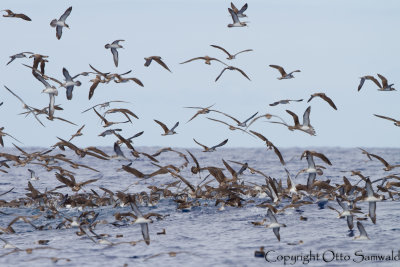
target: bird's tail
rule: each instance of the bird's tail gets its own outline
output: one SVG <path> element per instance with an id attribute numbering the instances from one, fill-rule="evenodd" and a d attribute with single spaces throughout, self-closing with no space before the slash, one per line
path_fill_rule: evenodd
<path id="1" fill-rule="evenodd" d="M 50 26 L 55 27 L 56 27 L 57 23 L 57 21 L 58 20 L 54 19 L 50 22 Z"/>

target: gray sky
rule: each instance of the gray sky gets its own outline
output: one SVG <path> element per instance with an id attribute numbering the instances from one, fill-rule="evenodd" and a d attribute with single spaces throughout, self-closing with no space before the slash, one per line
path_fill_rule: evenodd
<path id="1" fill-rule="evenodd" d="M 215 104 L 214 108 L 243 120 L 256 112 L 276 114 L 292 124 L 292 118 L 284 111 L 289 108 L 302 118 L 310 93 L 325 92 L 336 104 L 338 111 L 333 110 L 326 102 L 318 98 L 309 103 L 312 107 L 310 119 L 318 136 L 311 136 L 299 131 L 290 132 L 286 127 L 265 122 L 262 118 L 250 128 L 263 134 L 279 147 L 301 146 L 386 147 L 400 147 L 399 130 L 392 122 L 376 118 L 373 113 L 400 119 L 399 92 L 379 92 L 373 82 L 367 81 L 361 91 L 357 92 L 359 77 L 380 73 L 397 86 L 399 49 L 395 29 L 400 28 L 400 1 L 248 1 L 248 27 L 228 29 L 227 24 L 233 22 L 227 10 L 231 1 L 90 1 L 20 1 L 2 0 L 2 7 L 31 16 L 32 22 L 0 17 L 0 30 L 2 34 L 0 71 L 3 83 L 19 95 L 32 107 L 48 106 L 49 96 L 41 93 L 43 86 L 22 63 L 31 65 L 31 59 L 18 59 L 6 67 L 9 56 L 24 51 L 29 51 L 49 55 L 45 73 L 62 81 L 62 68 L 66 67 L 72 75 L 89 69 L 89 63 L 105 72 L 121 73 L 132 69 L 130 76 L 139 78 L 144 84 L 142 88 L 133 83 L 99 85 L 92 99 L 88 101 L 89 77 L 78 77 L 83 86 L 75 87 L 72 101 L 66 100 L 64 88 L 60 88 L 56 103 L 61 105 L 65 110 L 54 114 L 77 123 L 78 127 L 42 118 L 45 128 L 30 116 L 26 118 L 17 114 L 23 111 L 20 103 L 2 87 L 0 97 L 4 104 L 0 108 L 0 126 L 28 146 L 49 146 L 57 142 L 56 136 L 67 139 L 82 125 L 86 124 L 82 135 L 73 142 L 80 146 L 99 145 L 112 145 L 116 138 L 109 136 L 102 138 L 96 136 L 104 130 L 93 111 L 81 114 L 82 109 L 110 100 L 126 100 L 132 103 L 111 105 L 131 109 L 140 119 L 131 124 L 115 126 L 123 129 L 122 136 L 129 137 L 141 130 L 145 133 L 134 142 L 136 146 L 163 146 L 196 147 L 192 138 L 211 146 L 229 137 L 228 147 L 255 147 L 264 145 L 261 141 L 237 131 L 229 131 L 226 126 L 209 120 L 203 115 L 186 124 L 195 111 L 182 108 L 186 106 L 207 106 Z M 218 82 L 213 82 L 224 66 L 217 62 L 209 66 L 199 61 L 181 65 L 179 63 L 191 58 L 205 55 L 216 57 L 230 65 L 243 69 L 250 76 L 250 82 L 237 72 L 227 70 Z M 74 8 L 66 21 L 72 29 L 64 29 L 61 40 L 56 40 L 55 31 L 49 24 L 52 19 L 59 18 L 70 5 Z M 119 49 L 119 68 L 114 67 L 111 52 L 103 46 L 117 39 L 124 39 L 124 49 Z M 269 64 L 279 64 L 288 71 L 300 69 L 294 80 L 276 80 L 279 75 L 277 70 L 270 68 Z M 223 52 L 211 47 L 212 44 L 220 45 L 233 52 L 251 48 L 253 52 L 240 54 L 234 61 L 227 61 Z M 153 62 L 149 68 L 143 66 L 145 56 L 160 55 L 173 72 L 172 74 Z M 178 121 L 177 135 L 163 137 L 161 128 L 152 119 L 158 119 L 170 127 Z M 269 104 L 278 100 L 303 98 L 304 102 L 269 107 Z M 233 123 L 230 119 L 211 112 L 208 116 Z M 115 121 L 124 121 L 124 116 L 111 114 L 108 118 Z M 13 140 L 5 136 L 5 142 L 8 147 Z M 236 6 L 241 7 L 245 2 L 235 1 Z"/>

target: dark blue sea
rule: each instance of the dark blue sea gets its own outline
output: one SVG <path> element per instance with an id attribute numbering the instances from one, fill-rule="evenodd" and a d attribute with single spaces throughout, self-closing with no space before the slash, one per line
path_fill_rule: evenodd
<path id="1" fill-rule="evenodd" d="M 242 207 L 225 206 L 225 210 L 219 210 L 220 205 L 215 206 L 215 200 L 198 199 L 200 204 L 185 212 L 177 208 L 177 203 L 171 198 L 161 198 L 156 205 L 138 205 L 142 213 L 154 212 L 163 215 L 163 219 L 154 219 L 149 225 L 151 243 L 147 246 L 143 241 L 133 245 L 126 243 L 111 245 L 95 243 L 85 235 L 77 236 L 78 228 L 55 228 L 67 217 L 79 216 L 81 211 L 76 208 L 59 207 L 60 216 L 48 219 L 43 215 L 31 222 L 37 226 L 44 225 L 43 230 L 37 230 L 27 223 L 19 221 L 12 225 L 15 234 L 2 233 L 0 237 L 21 250 L 0 248 L 0 266 L 125 266 L 223 266 L 279 266 L 285 265 L 306 266 L 400 266 L 400 210 L 398 192 L 391 200 L 386 193 L 378 192 L 388 199 L 377 203 L 377 219 L 374 225 L 369 217 L 362 221 L 370 240 L 353 240 L 359 233 L 356 226 L 353 233 L 349 232 L 345 219 L 338 218 L 338 214 L 326 206 L 341 209 L 336 201 L 330 201 L 323 207 L 317 203 L 320 199 L 312 195 L 308 200 L 315 203 L 301 206 L 297 209 L 290 208 L 276 215 L 278 221 L 288 226 L 280 229 L 280 243 L 271 230 L 263 226 L 255 226 L 250 222 L 261 221 L 266 217 L 267 209 L 256 206 L 262 202 L 270 202 L 270 198 L 262 193 L 254 197 L 243 195 Z M 99 173 L 83 168 L 75 169 L 61 161 L 56 164 L 74 172 L 77 182 L 93 179 L 99 180 L 84 187 L 87 193 L 95 191 L 102 196 L 105 192 L 98 188 L 103 187 L 115 192 L 120 191 L 127 193 L 150 192 L 149 186 L 161 186 L 178 180 L 167 174 L 156 176 L 149 179 L 139 179 L 127 172 L 118 170 L 129 161 L 102 160 L 88 156 L 81 158 L 70 151 L 56 150 L 49 154 L 63 153 L 74 161 L 98 169 Z M 400 168 L 386 172 L 382 163 L 376 159 L 370 160 L 356 148 L 335 148 L 313 147 L 308 149 L 324 153 L 331 161 L 332 167 L 317 159 L 315 163 L 326 167 L 318 180 L 330 180 L 330 185 L 342 184 L 345 175 L 353 185 L 361 179 L 351 175 L 350 170 L 360 171 L 373 181 L 391 174 L 400 173 Z M 273 151 L 265 148 L 250 149 L 245 148 L 220 149 L 212 153 L 203 153 L 200 149 L 189 149 L 196 157 L 202 167 L 208 166 L 223 167 L 222 159 L 244 162 L 283 183 L 286 187 L 286 173 Z M 35 171 L 41 180 L 31 182 L 34 187 L 42 193 L 62 185 L 55 177 L 55 170 L 49 172 L 40 165 L 13 166 L 10 162 L 10 169 L 3 168 L 9 173 L 0 173 L 0 194 L 14 187 L 14 190 L 0 198 L 7 201 L 26 197 L 27 185 L 30 180 L 29 168 Z M 95 210 L 101 223 L 97 224 L 94 231 L 112 243 L 143 240 L 140 226 L 135 224 L 113 225 L 115 213 L 131 212 L 131 208 L 111 205 L 83 209 L 86 211 Z M 43 214 L 36 205 L 12 208 L 0 207 L 0 227 L 5 228 L 16 217 Z M 287 148 L 281 150 L 293 179 L 297 172 L 307 167 L 307 161 L 299 159 L 305 148 Z M 379 155 L 392 164 L 400 164 L 400 149 L 370 148 L 369 152 Z M 200 175 L 192 175 L 190 168 L 193 163 L 185 149 L 176 148 L 188 155 L 189 165 L 179 173 L 195 186 L 205 178 L 208 172 L 204 171 Z M 133 160 L 132 166 L 144 173 L 150 173 L 158 169 L 145 158 L 134 159 L 127 150 L 123 150 L 127 156 Z M 179 167 L 185 160 L 173 152 L 165 152 L 158 157 L 159 165 L 173 164 Z M 245 184 L 265 185 L 265 178 L 258 174 L 251 174 L 247 169 L 239 180 Z M 364 219 L 368 213 L 368 202 L 358 202 L 362 212 L 356 216 Z M 262 247 L 268 252 L 267 259 L 254 257 L 254 252 Z M 157 151 L 160 147 L 139 147 L 135 149 L 151 154 Z M 303 173 L 295 179 L 296 183 L 306 183 L 308 175 Z M 64 194 L 75 195 L 69 188 L 55 190 Z M 17 149 L 5 148 L 2 152 L 18 154 Z M 43 148 L 24 148 L 29 152 L 46 150 Z M 285 199 L 276 207 L 281 208 L 291 202 Z M 54 263 L 49 257 L 67 258 Z M 35 244 L 39 240 L 49 240 L 47 245 Z M 171 191 L 186 189 L 183 183 L 179 188 L 171 188 Z M 112 148 L 103 148 L 109 155 L 113 154 Z M 241 166 L 229 163 L 236 171 Z M 40 248 L 27 253 L 27 248 Z M 215 179 L 208 185 L 217 186 Z M 166 234 L 158 235 L 164 228 Z M 359 187 L 365 186 L 361 180 Z M 375 190 L 379 182 L 373 184 Z M 299 220 L 302 215 L 307 220 Z"/>

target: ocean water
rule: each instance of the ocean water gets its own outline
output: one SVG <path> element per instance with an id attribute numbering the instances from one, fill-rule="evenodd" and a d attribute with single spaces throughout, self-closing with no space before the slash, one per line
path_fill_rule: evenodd
<path id="1" fill-rule="evenodd" d="M 13 225 L 15 234 L 1 234 L 0 237 L 21 249 L 21 252 L 0 247 L 0 266 L 112 266 L 215 266 L 307 265 L 314 266 L 337 266 L 348 265 L 377 266 L 400 266 L 400 257 L 377 262 L 371 255 L 399 255 L 400 221 L 399 196 L 377 203 L 377 221 L 374 225 L 369 218 L 362 222 L 371 240 L 357 241 L 350 235 L 345 219 L 339 219 L 336 212 L 327 208 L 327 204 L 340 210 L 336 201 L 329 201 L 322 210 L 316 203 L 302 206 L 297 210 L 289 208 L 276 216 L 278 221 L 288 226 L 280 229 L 281 241 L 277 240 L 271 229 L 251 224 L 252 221 L 262 221 L 266 216 L 267 210 L 256 206 L 271 199 L 263 195 L 255 197 L 243 196 L 243 207 L 226 207 L 221 212 L 213 200 L 199 200 L 200 205 L 185 213 L 177 208 L 177 204 L 170 198 L 161 199 L 155 206 L 138 205 L 142 213 L 154 212 L 164 215 L 163 219 L 158 220 L 153 217 L 153 223 L 149 224 L 151 245 L 140 242 L 133 246 L 127 243 L 111 246 L 92 242 L 87 236 L 77 236 L 78 228 L 55 229 L 64 220 L 61 216 L 49 220 L 41 216 L 32 222 L 36 225 L 48 225 L 42 230 L 36 230 L 28 224 L 20 221 Z M 84 187 L 86 193 L 91 193 L 91 188 L 101 195 L 100 186 L 115 192 L 124 191 L 130 193 L 150 192 L 149 185 L 161 186 L 178 180 L 170 175 L 161 175 L 145 180 L 136 178 L 131 174 L 117 169 L 128 162 L 114 160 L 104 161 L 90 157 L 80 158 L 70 151 L 63 152 L 56 150 L 50 154 L 62 153 L 76 162 L 88 165 L 100 171 L 99 173 L 84 168 L 74 169 L 62 162 L 57 164 L 73 171 L 78 182 L 93 179 L 99 180 Z M 341 184 L 345 175 L 353 185 L 360 179 L 347 171 L 357 170 L 374 180 L 400 172 L 400 168 L 385 173 L 382 163 L 377 160 L 371 161 L 356 148 L 322 148 L 307 148 L 324 153 L 333 164 L 329 167 L 317 158 L 315 163 L 325 166 L 324 174 L 316 178 L 320 180 L 331 180 L 332 185 Z M 204 153 L 197 149 L 189 149 L 197 158 L 201 166 L 223 167 L 222 159 L 248 162 L 249 166 L 261 171 L 286 185 L 286 173 L 273 151 L 262 148 L 252 149 L 233 148 L 219 150 L 212 153 Z M 49 172 L 41 166 L 30 164 L 23 167 L 10 166 L 7 173 L 0 173 L 0 194 L 14 187 L 12 192 L 0 197 L 7 201 L 24 197 L 30 176 L 27 168 L 34 169 L 40 180 L 31 182 L 34 187 L 42 193 L 62 185 L 55 177 L 55 171 Z M 142 240 L 141 227 L 133 224 L 114 226 L 116 212 L 131 212 L 131 207 L 102 206 L 93 208 L 85 208 L 85 211 L 93 210 L 99 214 L 97 220 L 103 220 L 104 224 L 97 224 L 94 231 L 98 234 L 107 234 L 106 239 L 114 243 Z M 21 206 L 17 208 L 0 207 L 0 227 L 5 228 L 16 216 L 37 215 L 42 212 L 35 206 Z M 299 170 L 307 167 L 307 160 L 299 160 L 304 148 L 288 148 L 281 150 L 293 178 Z M 392 164 L 400 164 L 400 149 L 374 148 L 367 151 L 381 156 Z M 194 165 L 189 156 L 190 164 L 179 173 L 194 185 L 199 184 L 209 172 L 203 171 L 200 176 L 190 174 L 190 167 Z M 158 170 L 145 157 L 133 161 L 133 167 L 146 174 Z M 180 165 L 185 161 L 171 151 L 158 156 L 161 165 L 173 164 Z M 239 179 L 245 183 L 265 184 L 265 178 L 246 170 Z M 81 212 L 76 208 L 63 208 L 58 210 L 67 217 L 79 216 Z M 262 246 L 268 253 L 268 260 L 254 257 L 254 252 Z M 154 147 L 138 147 L 139 152 L 155 153 L 159 148 Z M 363 214 L 356 214 L 361 217 L 368 215 L 368 203 L 359 202 Z M 306 183 L 307 174 L 300 174 L 296 179 L 296 183 Z M 63 260 L 53 263 L 48 257 L 68 258 L 70 261 Z M 61 188 L 56 192 L 75 194 L 68 188 Z M 15 149 L 6 148 L 2 152 L 18 154 Z M 47 245 L 34 244 L 39 240 L 50 240 Z M 45 148 L 26 148 L 27 152 L 40 151 Z M 282 208 L 291 201 L 285 199 L 277 207 Z M 41 247 L 29 254 L 24 249 Z M 113 154 L 112 148 L 102 148 L 108 154 Z M 241 166 L 231 163 L 234 169 L 239 170 Z M 166 235 L 156 235 L 165 228 Z M 355 225 L 354 235 L 358 237 L 359 233 Z M 306 221 L 300 220 L 300 216 L 307 217 Z M 185 149 L 176 149 L 186 154 Z M 216 186 L 215 181 L 208 185 Z"/>

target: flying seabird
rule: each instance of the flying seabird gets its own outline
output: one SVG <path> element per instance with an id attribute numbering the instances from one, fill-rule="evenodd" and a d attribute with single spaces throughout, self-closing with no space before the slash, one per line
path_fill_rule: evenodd
<path id="1" fill-rule="evenodd" d="M 97 87 L 99 83 L 106 83 L 106 80 L 103 79 L 102 80 L 100 75 L 96 75 L 94 79 L 93 79 L 89 81 L 93 83 L 90 88 L 88 97 L 89 101 L 91 99 L 93 95 L 95 90 Z"/>
<path id="2" fill-rule="evenodd" d="M 192 166 L 191 169 L 192 174 L 196 174 L 200 172 L 201 170 L 201 168 L 198 161 L 194 155 L 189 151 L 187 149 L 187 151 L 191 157 L 193 161 L 195 164 L 195 166 Z"/>
<path id="3" fill-rule="evenodd" d="M 361 222 L 358 221 L 357 223 L 357 227 L 360 233 L 360 236 L 355 237 L 354 239 L 357 240 L 369 240 L 369 238 L 365 229 Z"/>
<path id="4" fill-rule="evenodd" d="M 308 101 L 307 102 L 307 103 L 311 101 L 314 97 L 319 97 L 326 101 L 333 109 L 337 110 L 337 109 L 333 101 L 328 96 L 327 97 L 325 93 L 316 93 L 312 94 Z"/>
<path id="5" fill-rule="evenodd" d="M 269 122 L 272 123 L 276 123 L 284 125 L 290 130 L 292 131 L 295 130 L 300 130 L 305 132 L 311 135 L 315 136 L 315 129 L 311 126 L 309 117 L 311 109 L 311 106 L 309 106 L 305 111 L 303 115 L 303 124 L 300 124 L 298 116 L 296 114 L 289 110 L 286 110 L 286 112 L 290 114 L 293 118 L 294 122 L 294 125 L 293 126 L 289 125 L 284 122 Z"/>
<path id="6" fill-rule="evenodd" d="M 287 188 L 288 190 L 290 195 L 297 194 L 297 185 L 292 178 L 290 173 L 285 166 L 285 170 L 287 175 Z"/>
<path id="7" fill-rule="evenodd" d="M 36 69 L 37 71 L 40 63 L 40 74 L 43 75 L 45 74 L 45 63 L 49 61 L 47 60 L 48 56 L 43 55 L 39 54 L 33 54 L 28 58 L 34 58 L 34 59 L 32 67 L 28 66 L 24 64 L 26 66 L 32 68 L 32 74 Z"/>
<path id="8" fill-rule="evenodd" d="M 134 135 L 130 137 L 125 139 L 120 135 L 114 131 L 113 130 L 113 134 L 119 139 L 117 142 L 118 144 L 122 144 L 123 143 L 129 148 L 133 150 L 135 150 L 134 149 L 131 144 L 132 143 L 132 139 L 140 136 L 145 132 L 143 131 L 139 132 Z M 145 153 L 138 153 L 141 154 L 146 154 L 147 157 L 147 154 Z M 151 157 L 150 159 L 152 159 Z"/>
<path id="9" fill-rule="evenodd" d="M 242 27 L 247 26 L 246 22 L 240 22 L 239 17 L 238 19 L 238 14 L 237 14 L 230 8 L 228 8 L 228 12 L 229 12 L 232 18 L 233 22 L 233 24 L 229 24 L 226 26 L 230 28 L 233 27 Z"/>
<path id="10" fill-rule="evenodd" d="M 65 23 L 65 21 L 70 14 L 72 10 L 72 6 L 68 8 L 60 18 L 59 20 L 55 19 L 52 20 L 50 24 L 52 28 L 53 27 L 56 27 L 56 35 L 57 39 L 60 39 L 62 35 L 62 28 L 65 27 L 69 29 L 69 25 Z"/>
<path id="11" fill-rule="evenodd" d="M 44 127 L 45 127 L 43 123 L 38 119 L 37 115 L 33 111 L 32 107 L 31 107 L 25 103 L 22 99 L 6 86 L 3 86 L 12 94 L 23 104 L 23 108 L 28 110 L 28 111 L 32 113 L 36 120 Z"/>
<path id="12" fill-rule="evenodd" d="M 280 72 L 281 76 L 281 77 L 276 78 L 279 80 L 286 79 L 296 78 L 293 75 L 294 72 L 301 72 L 300 70 L 296 70 L 291 72 L 287 74 L 284 69 L 284 68 L 278 65 L 268 65 L 271 67 L 276 69 Z"/>
<path id="13" fill-rule="evenodd" d="M 96 78 L 95 80 L 91 80 L 91 82 L 96 82 L 97 84 L 93 84 L 93 86 L 97 86 L 99 82 L 104 83 L 108 83 L 112 80 L 116 83 L 125 83 L 131 81 L 133 81 L 142 87 L 143 87 L 143 83 L 138 79 L 133 77 L 131 78 L 125 78 L 121 76 L 128 74 L 132 72 L 132 70 L 130 70 L 121 74 L 108 72 L 106 73 L 98 71 L 98 70 L 91 65 L 89 63 L 90 68 L 91 68 L 96 72 L 93 74 L 96 74 Z M 91 88 L 90 97 L 93 93 L 91 92 L 95 90 Z M 102 80 L 101 77 L 105 77 Z"/>
<path id="14" fill-rule="evenodd" d="M 268 149 L 274 149 L 275 154 L 277 155 L 282 165 L 285 165 L 285 162 L 280 152 L 277 147 L 275 147 L 273 143 L 269 141 L 266 137 L 259 133 L 254 131 L 250 130 L 251 133 L 255 135 L 259 138 L 266 143 Z"/>
<path id="15" fill-rule="evenodd" d="M 246 52 L 253 51 L 253 49 L 249 49 L 243 50 L 234 54 L 233 55 L 228 52 L 227 50 L 220 46 L 214 45 L 209 45 L 215 48 L 219 49 L 226 53 L 229 56 L 226 59 L 230 60 L 235 59 L 238 54 Z"/>
<path id="16" fill-rule="evenodd" d="M 116 141 L 114 144 L 114 151 L 116 154 L 115 156 L 111 156 L 110 158 L 118 160 L 128 160 L 130 161 L 123 153 L 120 147 Z"/>
<path id="17" fill-rule="evenodd" d="M 360 83 L 358 87 L 358 91 L 360 91 L 365 81 L 366 80 L 370 80 L 374 82 L 378 87 L 378 91 L 395 91 L 396 89 L 392 87 L 395 84 L 388 84 L 388 82 L 386 78 L 382 75 L 381 74 L 377 74 L 380 79 L 381 79 L 382 83 L 382 86 L 376 78 L 370 75 L 365 75 L 367 76 L 360 77 Z"/>
<path id="18" fill-rule="evenodd" d="M 135 202 L 130 202 L 131 207 L 135 214 L 137 218 L 136 219 L 133 223 L 136 224 L 140 224 L 143 238 L 148 246 L 149 244 L 150 246 L 150 237 L 149 233 L 148 224 L 149 222 L 150 224 L 151 220 L 147 218 L 145 218 L 138 208 Z"/>
<path id="19" fill-rule="evenodd" d="M 226 125 L 230 128 L 229 129 L 233 131 L 234 130 L 239 130 L 244 132 L 250 135 L 251 135 L 250 133 L 245 130 L 244 129 L 233 126 L 223 121 L 207 117 L 207 119 L 212 120 Z"/>
<path id="20" fill-rule="evenodd" d="M 0 130 L 0 145 L 4 147 L 4 145 L 3 138 L 1 137 L 7 136 L 11 137 L 13 139 L 22 144 L 22 142 L 21 142 L 17 139 L 11 135 L 3 131 L 4 129 L 4 127 L 1 127 Z"/>
<path id="21" fill-rule="evenodd" d="M 266 228 L 272 228 L 274 233 L 278 240 L 279 242 L 280 240 L 280 235 L 279 233 L 280 227 L 286 227 L 286 225 L 284 224 L 278 223 L 278 222 L 275 216 L 272 212 L 271 209 L 268 208 L 267 212 L 267 216 L 271 223 L 266 225 Z"/>
<path id="22" fill-rule="evenodd" d="M 247 125 L 246 129 L 250 127 L 254 122 L 261 118 L 272 119 L 270 118 L 275 117 L 279 119 L 285 124 L 287 124 L 282 118 L 276 115 L 273 115 L 269 113 L 267 113 L 256 117 Z"/>
<path id="23" fill-rule="evenodd" d="M 125 78 L 118 74 L 115 74 L 115 77 L 114 82 L 117 83 L 126 83 L 130 81 L 132 81 L 139 85 L 139 86 L 144 87 L 143 83 L 137 78 L 133 77 Z"/>
<path id="24" fill-rule="evenodd" d="M 14 245 L 7 241 L 6 239 L 0 238 L 0 240 L 2 240 L 5 244 L 4 243 L 3 248 L 8 249 L 13 249 L 19 251 L 17 250 L 21 250 Z"/>
<path id="25" fill-rule="evenodd" d="M 128 121 L 120 122 L 112 122 L 107 120 L 107 119 L 97 112 L 95 108 L 93 108 L 94 111 L 102 121 L 104 124 L 103 128 L 104 127 L 105 128 L 115 124 L 126 123 L 130 122 L 129 121 L 128 119 Z"/>
<path id="26" fill-rule="evenodd" d="M 383 197 L 383 196 L 376 197 L 372 187 L 372 184 L 369 178 L 366 178 L 365 187 L 366 193 L 366 197 L 365 197 L 361 200 L 369 203 L 369 216 L 374 224 L 376 224 L 376 202 L 382 201 Z"/>
<path id="27" fill-rule="evenodd" d="M 46 117 L 48 120 L 53 121 L 55 119 L 63 121 L 73 125 L 78 126 L 78 125 L 72 122 L 60 117 L 53 116 L 49 117 L 51 116 L 48 114 L 46 114 L 50 116 Z M 54 103 L 55 102 L 49 104 L 51 107 Z M 55 98 L 52 98 L 49 100 L 53 99 Z"/>
<path id="28" fill-rule="evenodd" d="M 73 175 L 71 174 L 66 174 L 68 173 L 61 174 L 57 172 L 55 173 L 57 180 L 59 180 L 62 184 L 63 182 L 66 186 L 70 187 L 73 192 L 77 192 L 81 190 L 83 186 L 84 186 L 90 183 L 96 182 L 99 179 L 91 179 L 84 182 L 77 183 Z M 66 177 L 68 176 L 69 178 Z"/>
<path id="29" fill-rule="evenodd" d="M 365 81 L 365 80 L 369 80 L 373 81 L 380 89 L 381 86 L 378 80 L 374 77 L 370 75 L 365 75 L 367 76 L 360 77 L 360 82 L 358 87 L 358 91 L 360 91 Z"/>
<path id="30" fill-rule="evenodd" d="M 151 57 L 146 57 L 144 58 L 146 62 L 145 62 L 144 66 L 149 67 L 153 59 L 155 61 L 159 64 L 166 69 L 171 72 L 167 65 L 163 62 L 160 56 L 149 56 Z"/>
<path id="31" fill-rule="evenodd" d="M 96 72 L 92 74 L 98 74 L 102 76 L 108 81 L 112 78 L 108 78 L 113 75 L 109 73 L 111 72 L 103 73 L 105 72 L 101 72 L 95 68 L 90 64 L 89 63 L 90 68 Z M 125 74 L 132 72 L 130 71 Z"/>
<path id="32" fill-rule="evenodd" d="M 163 136 L 176 134 L 178 134 L 174 131 L 179 124 L 179 122 L 175 122 L 177 123 L 170 129 L 168 129 L 168 127 L 163 123 L 159 121 L 154 119 L 154 121 L 162 127 L 164 131 L 164 134 L 160 134 Z"/>
<path id="33" fill-rule="evenodd" d="M 303 101 L 303 99 L 296 100 L 292 100 L 286 99 L 284 100 L 280 100 L 275 102 L 271 104 L 268 105 L 273 106 L 275 106 L 279 104 L 288 104 L 292 101 L 299 102 Z"/>
<path id="34" fill-rule="evenodd" d="M 256 170 L 253 168 L 249 166 L 247 162 L 243 163 L 237 161 L 229 160 L 230 162 L 241 165 L 242 166 L 240 170 L 238 171 L 238 175 L 242 174 L 247 168 L 249 170 L 251 174 L 254 174 L 258 172 L 258 170 Z"/>
<path id="35" fill-rule="evenodd" d="M 310 174 L 307 180 L 307 187 L 308 189 L 312 189 L 316 176 L 316 174 L 320 172 L 320 171 L 316 166 L 313 157 L 315 156 L 319 158 L 329 165 L 332 165 L 328 158 L 324 155 L 321 153 L 307 150 L 302 153 L 300 160 L 304 157 L 306 157 L 308 163 L 308 167 L 305 171 L 305 172 Z"/>
<path id="36" fill-rule="evenodd" d="M 368 154 L 372 157 L 373 157 L 379 160 L 385 167 L 383 170 L 386 171 L 390 171 L 395 168 L 400 167 L 400 164 L 394 165 L 389 164 L 388 162 L 381 157 L 377 155 L 369 153 L 371 154 Z"/>
<path id="37" fill-rule="evenodd" d="M 106 116 L 108 114 L 117 113 L 121 113 L 127 118 L 129 122 L 132 122 L 129 116 L 129 115 L 137 119 L 139 119 L 131 110 L 123 108 L 113 108 L 115 109 L 110 109 L 104 112 L 103 116 Z"/>
<path id="38" fill-rule="evenodd" d="M 34 54 L 31 52 L 23 52 L 10 56 L 11 59 L 10 60 L 6 65 L 10 64 L 13 61 L 17 58 L 22 58 L 26 57 L 24 58 L 28 57 L 24 54 Z"/>
<path id="39" fill-rule="evenodd" d="M 370 160 L 372 160 L 371 155 L 372 154 L 367 151 L 361 148 L 357 148 L 361 150 L 361 153 L 366 155 L 369 159 Z"/>
<path id="40" fill-rule="evenodd" d="M 231 7 L 234 12 L 235 13 L 236 13 L 238 17 L 247 17 L 247 15 L 243 13 L 247 10 L 248 5 L 249 4 L 245 3 L 240 10 L 231 2 Z"/>
<path id="41" fill-rule="evenodd" d="M 250 81 L 251 81 L 250 79 L 244 71 L 236 67 L 232 66 L 228 66 L 224 68 L 215 80 L 216 83 L 218 80 L 222 75 L 225 71 L 226 70 L 234 70 L 238 71 L 245 77 Z"/>
<path id="42" fill-rule="evenodd" d="M 208 147 L 200 143 L 193 138 L 194 142 L 199 145 L 204 148 L 203 152 L 214 152 L 218 146 L 219 147 L 220 147 L 224 145 L 228 142 L 228 139 L 225 140 L 218 144 L 211 147 Z"/>
<path id="43" fill-rule="evenodd" d="M 227 66 L 227 64 L 225 64 L 225 63 L 221 61 L 216 58 L 210 57 L 206 55 L 207 56 L 200 57 L 196 57 L 188 60 L 181 63 L 179 64 L 183 64 L 196 60 L 205 60 L 205 64 L 211 65 L 211 61 L 215 60 L 216 61 L 221 63 Z"/>
<path id="44" fill-rule="evenodd" d="M 107 135 L 111 135 L 116 131 L 122 131 L 122 129 L 109 129 L 99 134 L 98 136 L 105 137 Z"/>
<path id="45" fill-rule="evenodd" d="M 100 108 L 105 108 L 110 106 L 110 103 L 129 103 L 131 102 L 116 100 L 112 101 L 108 101 L 100 104 L 97 104 L 81 112 L 82 113 L 84 113 L 98 106 L 100 106 Z"/>
<path id="46" fill-rule="evenodd" d="M 34 181 L 39 180 L 39 178 L 36 174 L 35 171 L 34 171 L 30 169 L 27 170 L 30 172 L 30 177 L 31 175 L 30 180 Z"/>
<path id="47" fill-rule="evenodd" d="M 36 72 L 33 72 L 34 77 L 40 81 L 44 86 L 45 84 L 45 89 L 42 90 L 42 93 L 46 93 L 49 94 L 50 101 L 49 102 L 49 117 L 52 121 L 55 110 L 55 106 L 54 108 L 55 102 L 55 96 L 59 95 L 58 94 L 58 90 L 55 87 L 50 85 L 41 75 Z"/>
<path id="48" fill-rule="evenodd" d="M 20 18 L 27 21 L 31 21 L 31 20 L 27 15 L 20 13 L 15 13 L 8 9 L 4 9 L 6 10 L 2 10 L 0 11 L 4 11 L 8 13 L 9 14 L 3 14 L 3 17 L 11 17 Z"/>
<path id="49" fill-rule="evenodd" d="M 382 91 L 396 91 L 395 87 L 394 89 L 393 86 L 395 84 L 388 84 L 388 82 L 386 78 L 382 75 L 381 74 L 377 74 L 379 78 L 380 78 L 382 82 L 382 86 L 377 90 Z"/>
<path id="50" fill-rule="evenodd" d="M 37 62 L 35 58 L 34 62 L 34 66 L 32 67 L 28 65 L 24 64 L 21 65 L 23 65 L 31 69 L 32 69 L 32 73 L 33 75 L 37 74 L 41 76 L 46 80 L 51 79 L 55 79 L 44 74 L 45 62 L 49 62 L 45 59 L 41 59 L 38 61 Z M 37 68 L 39 63 L 40 63 L 40 70 Z M 60 82 L 58 81 L 57 81 L 58 83 Z"/>
<path id="51" fill-rule="evenodd" d="M 82 127 L 78 129 L 76 133 L 71 136 L 71 138 L 67 141 L 69 142 L 76 137 L 84 135 L 81 133 L 82 129 L 86 126 L 84 125 L 82 126 L 80 126 Z"/>
<path id="52" fill-rule="evenodd" d="M 196 117 L 201 114 L 207 114 L 211 111 L 215 111 L 214 110 L 209 109 L 216 104 L 214 104 L 212 105 L 204 108 L 202 107 L 184 107 L 186 108 L 199 109 L 196 114 L 191 117 L 187 122 L 187 123 L 192 120 Z"/>
<path id="53" fill-rule="evenodd" d="M 249 118 L 242 122 L 241 122 L 237 119 L 232 116 L 227 114 L 220 111 L 215 110 L 215 112 L 222 114 L 230 118 L 236 122 L 237 124 L 237 126 L 242 127 L 247 127 L 247 122 L 254 118 L 258 113 L 259 112 L 257 112 L 249 117 Z"/>
<path id="54" fill-rule="evenodd" d="M 394 125 L 400 127 L 400 120 L 398 120 L 388 117 L 380 115 L 374 114 L 374 116 L 384 119 L 389 120 L 394 122 Z"/>
<path id="55" fill-rule="evenodd" d="M 82 82 L 78 81 L 73 81 L 74 78 L 78 76 L 81 74 L 79 74 L 75 77 L 71 77 L 67 69 L 65 68 L 63 68 L 63 74 L 65 78 L 65 83 L 63 83 L 54 78 L 50 77 L 50 79 L 56 82 L 62 87 L 66 88 L 66 96 L 68 100 L 71 100 L 72 98 L 72 94 L 74 86 L 80 86 Z"/>
<path id="56" fill-rule="evenodd" d="M 123 165 L 122 168 L 124 170 L 129 173 L 130 173 L 139 178 L 144 179 L 148 179 L 157 175 L 164 174 L 168 173 L 168 172 L 167 168 L 160 168 L 152 173 L 148 174 L 144 174 L 138 170 L 128 165 Z"/>
<path id="57" fill-rule="evenodd" d="M 115 40 L 110 44 L 106 44 L 105 47 L 106 49 L 110 48 L 113 55 L 114 62 L 116 67 L 118 67 L 118 53 L 117 49 L 119 48 L 123 48 L 123 46 L 118 43 L 121 41 L 125 41 L 123 40 Z"/>
<path id="58" fill-rule="evenodd" d="M 341 218 L 346 217 L 347 224 L 349 228 L 349 230 L 352 230 L 354 226 L 353 219 L 353 214 L 354 210 L 350 210 L 349 206 L 347 204 L 337 197 L 336 198 L 337 202 L 341 207 L 343 210 L 343 212 L 338 212 L 338 218 Z"/>

